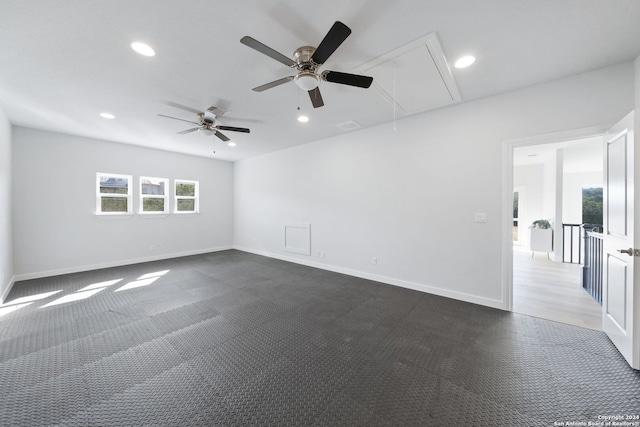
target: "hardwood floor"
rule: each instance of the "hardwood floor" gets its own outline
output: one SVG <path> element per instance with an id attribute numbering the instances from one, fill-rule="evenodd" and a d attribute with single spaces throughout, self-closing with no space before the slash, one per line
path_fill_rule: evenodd
<path id="1" fill-rule="evenodd" d="M 533 257 L 531 251 L 515 246 L 513 252 L 513 311 L 519 313 L 591 329 L 602 330 L 602 323 L 601 306 L 581 287 L 580 280 L 582 266 L 577 264 L 570 264 L 552 261 L 548 259 L 546 253 L 536 252 Z"/>

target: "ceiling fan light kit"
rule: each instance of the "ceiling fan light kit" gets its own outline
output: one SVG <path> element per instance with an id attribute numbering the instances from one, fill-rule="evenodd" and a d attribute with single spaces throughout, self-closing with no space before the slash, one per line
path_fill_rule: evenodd
<path id="1" fill-rule="evenodd" d="M 294 80 L 297 85 L 302 89 L 306 91 L 312 90 L 318 87 L 319 83 L 319 76 L 313 72 L 309 72 L 305 71 L 306 72 L 302 72 L 295 76 Z"/>
<path id="2" fill-rule="evenodd" d="M 288 76 L 260 86 L 253 88 L 254 91 L 259 92 L 275 87 L 293 80 L 300 88 L 308 92 L 314 109 L 324 105 L 319 88 L 320 80 L 340 84 L 364 88 L 369 88 L 373 81 L 372 77 L 332 71 L 325 71 L 318 75 L 318 68 L 326 62 L 329 58 L 351 33 L 351 29 L 341 22 L 336 21 L 316 49 L 310 46 L 302 46 L 294 52 L 293 60 L 249 36 L 242 36 L 241 43 L 285 65 L 298 71 L 295 76 Z"/>

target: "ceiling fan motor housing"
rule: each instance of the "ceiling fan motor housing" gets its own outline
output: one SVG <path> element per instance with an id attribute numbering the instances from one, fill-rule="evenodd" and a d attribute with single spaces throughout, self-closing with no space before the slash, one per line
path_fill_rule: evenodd
<path id="1" fill-rule="evenodd" d="M 312 62 L 311 59 L 316 49 L 316 48 L 309 46 L 304 46 L 297 49 L 294 53 L 294 60 L 296 63 L 297 68 L 301 71 L 304 71 L 313 68 L 314 72 L 317 65 Z"/>
<path id="2" fill-rule="evenodd" d="M 304 46 L 297 49 L 294 53 L 294 59 L 296 63 L 296 68 L 300 71 L 294 78 L 295 83 L 303 90 L 308 91 L 315 89 L 318 85 L 320 79 L 316 71 L 317 71 L 318 65 L 314 63 L 311 59 L 316 49 L 310 46 Z"/>
<path id="3" fill-rule="evenodd" d="M 206 124 L 214 125 L 216 117 L 215 114 L 209 111 L 205 111 L 205 112 L 198 113 L 198 116 L 201 122 L 201 123 Z"/>

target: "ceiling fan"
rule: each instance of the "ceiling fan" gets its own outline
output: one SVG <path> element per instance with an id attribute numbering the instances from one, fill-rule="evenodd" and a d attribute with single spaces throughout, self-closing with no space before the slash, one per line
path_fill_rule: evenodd
<path id="1" fill-rule="evenodd" d="M 249 36 L 244 36 L 239 42 L 290 67 L 297 69 L 298 73 L 294 76 L 288 76 L 260 86 L 253 88 L 257 93 L 288 82 L 293 81 L 302 89 L 308 91 L 313 107 L 317 108 L 324 105 L 318 86 L 321 80 L 329 82 L 364 88 L 369 88 L 373 81 L 372 77 L 326 70 L 319 74 L 318 69 L 334 52 L 345 40 L 351 33 L 350 28 L 340 21 L 336 21 L 317 48 L 309 46 L 302 46 L 294 52 L 293 60 L 289 58 Z"/>
<path id="2" fill-rule="evenodd" d="M 204 111 L 200 111 L 177 104 L 171 103 L 170 105 L 195 113 L 197 117 L 197 121 L 188 120 L 162 114 L 157 114 L 159 116 L 182 121 L 196 125 L 196 127 L 177 132 L 179 134 L 185 134 L 197 131 L 199 131 L 207 136 L 214 135 L 226 142 L 231 140 L 227 136 L 220 132 L 220 130 L 239 132 L 250 133 L 250 129 L 246 128 L 235 127 L 220 125 L 216 125 L 216 119 L 222 116 L 229 111 L 215 106 L 210 107 Z"/>

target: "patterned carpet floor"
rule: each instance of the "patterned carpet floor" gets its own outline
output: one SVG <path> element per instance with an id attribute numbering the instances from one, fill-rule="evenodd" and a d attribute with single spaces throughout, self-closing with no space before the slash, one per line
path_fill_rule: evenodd
<path id="1" fill-rule="evenodd" d="M 606 416 L 640 416 L 640 372 L 631 369 L 603 333 L 498 310 L 233 250 L 19 282 L 15 284 L 0 313 L 0 426 L 133 426 L 138 425 L 201 426 L 551 426 L 570 423 L 602 422 Z"/>

